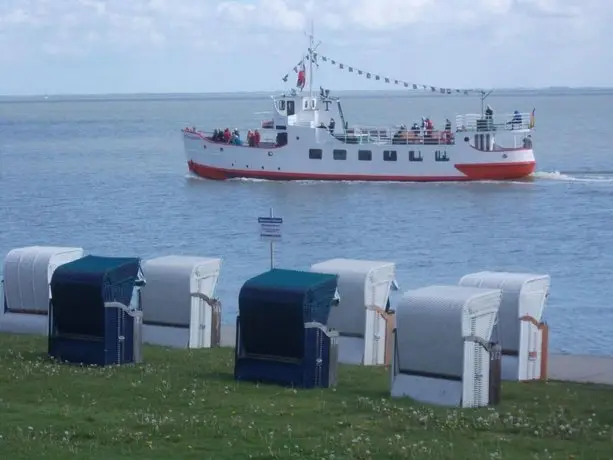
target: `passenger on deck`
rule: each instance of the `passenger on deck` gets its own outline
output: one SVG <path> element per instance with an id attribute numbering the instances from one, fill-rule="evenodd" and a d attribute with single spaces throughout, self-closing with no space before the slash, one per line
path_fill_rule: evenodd
<path id="1" fill-rule="evenodd" d="M 443 139 L 445 143 L 450 144 L 452 143 L 451 122 L 447 117 L 445 124 L 445 127 L 443 135 Z"/>
<path id="2" fill-rule="evenodd" d="M 485 112 L 486 128 L 486 130 L 490 131 L 493 130 L 494 125 L 493 116 L 494 112 L 491 106 L 487 105 Z"/>
<path id="3" fill-rule="evenodd" d="M 412 132 L 415 137 L 418 137 L 420 133 L 420 128 L 418 123 L 416 122 L 412 124 L 411 130 Z"/>
<path id="4" fill-rule="evenodd" d="M 215 129 L 212 135 L 211 139 L 214 141 L 218 141 L 219 139 L 219 133 L 218 129 Z"/>
<path id="5" fill-rule="evenodd" d="M 531 149 L 532 147 L 532 142 L 531 135 L 529 135 L 523 139 L 523 148 L 527 149 Z"/>
<path id="6" fill-rule="evenodd" d="M 247 140 L 249 148 L 254 146 L 254 136 L 252 131 L 250 129 L 247 134 Z"/>
<path id="7" fill-rule="evenodd" d="M 330 134 L 334 134 L 335 126 L 335 122 L 334 118 L 331 118 L 329 122 L 328 129 L 330 133 Z"/>
<path id="8" fill-rule="evenodd" d="M 513 117 L 510 123 L 513 130 L 514 129 L 521 128 L 522 124 L 522 117 L 521 113 L 517 110 L 515 110 L 514 113 Z"/>
<path id="9" fill-rule="evenodd" d="M 398 129 L 394 134 L 392 138 L 392 144 L 408 144 L 409 142 L 409 133 L 406 126 L 407 125 L 401 124 Z"/>
<path id="10" fill-rule="evenodd" d="M 240 137 L 240 133 L 239 133 L 238 129 L 235 129 L 232 134 L 232 141 L 231 139 L 232 144 L 237 145 L 242 145 L 242 141 Z"/>
<path id="11" fill-rule="evenodd" d="M 223 133 L 223 141 L 228 144 L 229 144 L 232 138 L 232 135 L 229 129 L 230 128 L 226 128 Z"/>
<path id="12" fill-rule="evenodd" d="M 320 123 L 318 127 L 320 129 L 326 129 L 326 127 L 323 121 L 321 122 Z"/>
<path id="13" fill-rule="evenodd" d="M 260 141 L 260 134 L 258 130 L 256 129 L 254 132 L 253 137 L 254 141 L 254 145 L 255 147 L 259 147 Z"/>
<path id="14" fill-rule="evenodd" d="M 428 118 L 426 118 L 425 123 L 425 137 L 432 137 L 432 135 L 434 128 L 433 122 Z"/>

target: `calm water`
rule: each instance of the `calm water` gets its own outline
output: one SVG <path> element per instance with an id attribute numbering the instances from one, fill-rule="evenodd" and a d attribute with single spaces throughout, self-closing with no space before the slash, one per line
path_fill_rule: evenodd
<path id="1" fill-rule="evenodd" d="M 231 321 L 236 311 L 236 297 L 242 282 L 268 268 L 268 247 L 258 239 L 257 216 L 266 215 L 270 206 L 285 219 L 284 240 L 276 252 L 279 266 L 299 269 L 332 257 L 371 258 L 396 261 L 402 290 L 437 283 L 456 283 L 463 274 L 486 269 L 551 273 L 553 285 L 546 316 L 552 327 L 552 348 L 557 351 L 613 355 L 613 316 L 611 270 L 613 263 L 613 160 L 608 133 L 613 119 L 613 93 L 571 94 L 540 93 L 491 96 L 489 101 L 498 112 L 536 109 L 535 149 L 539 165 L 533 182 L 452 184 L 284 183 L 257 181 L 208 182 L 187 176 L 179 128 L 194 124 L 199 127 L 253 127 L 271 107 L 267 96 L 164 97 L 85 101 L 73 100 L 0 101 L 0 223 L 0 257 L 13 248 L 32 244 L 84 246 L 91 254 L 151 257 L 170 254 L 223 256 L 224 264 L 218 292 L 225 306 L 225 321 Z M 399 97 L 383 93 L 346 95 L 344 106 L 349 123 L 384 124 L 410 123 L 424 114 L 440 122 L 447 116 L 479 110 L 479 100 L 462 97 Z"/>

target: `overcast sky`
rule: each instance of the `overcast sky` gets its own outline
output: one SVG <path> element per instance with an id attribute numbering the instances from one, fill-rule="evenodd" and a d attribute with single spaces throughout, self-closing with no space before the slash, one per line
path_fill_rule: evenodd
<path id="1" fill-rule="evenodd" d="M 0 0 L 0 95 L 153 92 L 215 92 L 277 90 L 286 88 L 281 79 L 300 59 L 308 44 L 304 33 L 314 17 L 316 37 L 322 41 L 318 51 L 332 59 L 375 74 L 414 83 L 456 88 L 487 87 L 613 86 L 613 3 L 609 0 L 318 0 L 309 2 L 294 0 Z M 374 82 L 321 62 L 317 83 L 333 89 L 392 89 L 382 81 Z M 288 84 L 295 85 L 295 73 Z"/>

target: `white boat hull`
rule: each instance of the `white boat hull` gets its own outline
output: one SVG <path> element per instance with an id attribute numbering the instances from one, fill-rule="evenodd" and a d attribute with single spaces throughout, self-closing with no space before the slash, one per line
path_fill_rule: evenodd
<path id="1" fill-rule="evenodd" d="M 183 130 L 184 145 L 189 170 L 200 177 L 218 180 L 237 178 L 253 178 L 273 180 L 389 181 L 422 182 L 439 181 L 509 180 L 525 178 L 535 170 L 535 159 L 532 148 L 498 148 L 486 151 L 476 149 L 472 144 L 472 133 L 456 133 L 457 142 L 453 144 L 347 144 L 335 138 L 327 130 L 287 126 L 288 144 L 280 147 L 273 145 L 254 147 L 213 142 L 205 133 Z M 359 150 L 371 151 L 371 161 L 359 160 Z M 346 150 L 346 160 L 334 159 L 334 150 Z M 321 158 L 316 159 L 309 157 L 312 149 L 321 150 Z M 383 151 L 394 151 L 396 160 L 390 162 L 390 154 Z"/>

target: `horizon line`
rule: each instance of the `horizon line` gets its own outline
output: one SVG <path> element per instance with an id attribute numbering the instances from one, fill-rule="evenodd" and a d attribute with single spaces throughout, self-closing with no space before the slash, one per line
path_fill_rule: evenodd
<path id="1" fill-rule="evenodd" d="M 4 94 L 0 94 L 0 98 L 34 98 L 57 97 L 82 97 L 93 96 L 97 97 L 112 96 L 149 96 L 172 95 L 215 95 L 256 94 L 277 94 L 284 91 L 278 90 L 253 90 L 251 91 L 216 91 L 194 92 L 175 91 L 165 92 L 161 91 L 141 92 L 116 92 L 58 93 Z M 545 91 L 566 90 L 564 91 L 589 90 L 595 91 L 602 90 L 613 90 L 613 86 L 548 86 L 544 87 L 518 87 L 496 88 L 492 90 L 494 93 L 502 91 Z M 336 92 L 346 92 L 376 93 L 393 92 L 404 93 L 408 95 L 447 96 L 456 94 L 441 94 L 423 90 L 407 90 L 403 88 L 391 88 L 389 89 L 344 89 L 334 91 Z"/>

